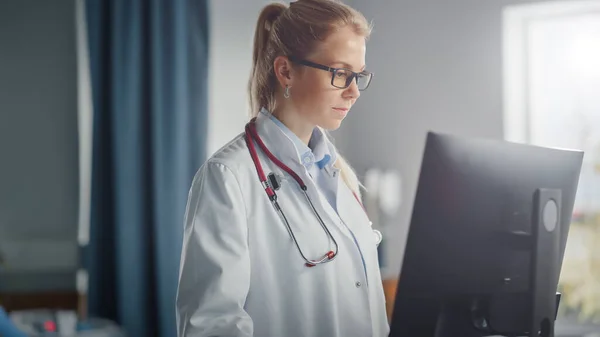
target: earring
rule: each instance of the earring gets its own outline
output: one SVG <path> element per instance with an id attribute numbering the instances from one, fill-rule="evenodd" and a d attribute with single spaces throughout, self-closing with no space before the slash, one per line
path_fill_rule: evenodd
<path id="1" fill-rule="evenodd" d="M 289 89 L 290 87 L 286 85 L 286 87 L 284 93 L 284 98 L 286 98 L 286 99 L 290 97 Z"/>

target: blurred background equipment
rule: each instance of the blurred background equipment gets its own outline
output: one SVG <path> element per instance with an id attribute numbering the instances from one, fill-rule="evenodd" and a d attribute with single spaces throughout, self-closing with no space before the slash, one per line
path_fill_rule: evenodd
<path id="1" fill-rule="evenodd" d="M 93 318 L 84 322 L 79 322 L 76 311 L 52 310 L 39 310 L 12 311 L 9 316 L 15 327 L 27 337 L 124 337 L 126 336 L 123 330 L 113 322 L 109 320 Z M 2 337 L 12 337 L 9 335 Z M 22 335 L 14 335 L 17 337 Z"/>

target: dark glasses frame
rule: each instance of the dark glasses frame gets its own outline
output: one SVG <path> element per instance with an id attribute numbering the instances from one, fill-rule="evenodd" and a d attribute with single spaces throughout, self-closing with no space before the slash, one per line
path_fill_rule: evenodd
<path id="1" fill-rule="evenodd" d="M 358 86 L 358 79 L 359 77 L 363 78 L 366 77 L 367 82 L 366 86 L 361 89 L 359 86 L 359 91 L 363 91 L 368 88 L 372 80 L 374 74 L 370 72 L 366 71 L 362 71 L 358 73 L 346 68 L 335 68 L 326 66 L 321 64 L 306 60 L 297 58 L 292 56 L 288 56 L 288 59 L 292 62 L 302 65 L 322 70 L 328 71 L 332 73 L 331 81 L 331 85 L 337 88 L 341 89 L 345 89 L 349 87 L 351 83 L 355 80 Z M 334 84 L 335 78 L 337 72 L 342 70 L 351 74 L 346 80 L 345 86 L 341 87 Z"/>

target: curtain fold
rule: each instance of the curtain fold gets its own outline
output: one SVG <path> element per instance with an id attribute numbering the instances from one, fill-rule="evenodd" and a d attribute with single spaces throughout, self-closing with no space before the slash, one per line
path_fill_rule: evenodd
<path id="1" fill-rule="evenodd" d="M 184 214 L 188 191 L 194 174 L 206 157 L 208 56 L 208 5 L 206 0 L 86 0 L 86 9 L 93 107 L 93 139 L 90 230 L 90 242 L 86 250 L 85 265 L 89 274 L 89 315 L 113 319 L 124 327 L 129 336 L 176 336 L 175 302 Z"/>

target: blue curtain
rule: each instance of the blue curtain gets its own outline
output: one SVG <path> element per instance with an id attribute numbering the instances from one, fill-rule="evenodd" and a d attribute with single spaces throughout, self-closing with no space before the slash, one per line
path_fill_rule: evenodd
<path id="1" fill-rule="evenodd" d="M 86 0 L 86 9 L 94 115 L 93 122 L 92 197 L 90 243 L 85 252 L 85 265 L 89 273 L 89 315 L 113 319 L 123 326 L 129 336 L 176 336 L 175 303 L 184 214 L 188 191 L 194 174 L 205 158 L 207 123 L 208 37 L 208 0 Z"/>

